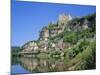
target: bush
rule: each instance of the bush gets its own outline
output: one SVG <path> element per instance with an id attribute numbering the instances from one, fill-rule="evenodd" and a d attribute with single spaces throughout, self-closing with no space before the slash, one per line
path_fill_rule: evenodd
<path id="1" fill-rule="evenodd" d="M 91 30 L 89 29 L 85 29 L 87 30 L 83 30 L 83 31 L 79 33 L 78 38 L 78 39 L 87 38 L 93 38 L 95 34 L 95 32 L 91 32 Z"/>
<path id="2" fill-rule="evenodd" d="M 95 69 L 96 65 L 96 60 L 95 59 L 96 53 L 95 55 L 96 49 L 96 48 L 95 44 L 96 46 L 95 42 L 93 42 L 89 44 L 85 50 L 81 53 L 80 53 L 73 59 L 67 64 L 70 65 L 69 70 L 82 70 L 91 69 Z"/>
<path id="3" fill-rule="evenodd" d="M 74 44 L 76 44 L 78 40 L 77 38 L 77 34 L 74 32 L 72 32 L 68 34 L 63 37 L 64 42 L 68 42 Z"/>
<path id="4" fill-rule="evenodd" d="M 75 45 L 73 45 L 75 46 L 71 48 L 66 50 L 67 51 L 66 54 L 66 59 L 69 60 L 73 59 L 76 55 L 77 56 L 78 53 L 80 53 L 86 49 L 89 44 L 89 41 L 88 41 L 84 39 L 83 41 L 83 39 L 80 41 Z"/>

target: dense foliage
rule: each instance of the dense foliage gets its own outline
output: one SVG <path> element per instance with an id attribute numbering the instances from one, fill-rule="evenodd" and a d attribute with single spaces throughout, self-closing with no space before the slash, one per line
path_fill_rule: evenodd
<path id="1" fill-rule="evenodd" d="M 69 43 L 72 44 L 72 47 L 64 49 L 61 52 L 57 51 L 53 51 L 50 53 L 52 58 L 58 58 L 65 57 L 63 58 L 67 61 L 68 69 L 71 70 L 80 70 L 91 69 L 95 69 L 96 67 L 96 57 L 95 59 L 96 55 L 96 31 L 95 16 L 97 15 L 93 14 L 92 15 L 86 16 L 79 19 L 77 19 L 77 18 L 69 22 L 69 25 L 65 25 L 67 26 L 64 31 L 65 32 L 63 32 L 58 35 L 49 39 L 52 41 L 58 41 L 62 39 L 63 39 L 64 44 L 65 43 Z M 88 20 L 89 21 L 89 25 L 88 28 L 79 30 L 79 28 L 78 30 L 76 26 L 76 29 L 74 29 L 77 23 L 78 25 L 79 21 L 81 24 L 81 26 L 84 20 Z M 68 27 L 70 28 L 71 26 L 71 30 L 69 32 Z M 61 56 L 61 55 L 63 51 L 63 56 Z M 78 28 L 80 26 L 79 24 Z"/>

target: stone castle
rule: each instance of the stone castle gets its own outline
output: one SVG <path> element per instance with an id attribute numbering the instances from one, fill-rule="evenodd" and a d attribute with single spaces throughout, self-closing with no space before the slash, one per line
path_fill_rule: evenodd
<path id="1" fill-rule="evenodd" d="M 46 40 L 50 37 L 54 37 L 55 36 L 63 31 L 66 24 L 71 20 L 72 20 L 72 17 L 70 15 L 62 14 L 60 16 L 59 14 L 58 22 L 55 24 L 50 23 L 49 26 L 45 27 L 43 27 L 40 33 L 40 35 L 39 39 L 42 40 Z"/>
<path id="2" fill-rule="evenodd" d="M 58 25 L 64 25 L 68 23 L 68 21 L 72 20 L 72 18 L 70 14 L 68 15 L 64 14 L 60 14 L 62 15 L 59 15 L 59 19 L 58 22 L 59 20 Z"/>

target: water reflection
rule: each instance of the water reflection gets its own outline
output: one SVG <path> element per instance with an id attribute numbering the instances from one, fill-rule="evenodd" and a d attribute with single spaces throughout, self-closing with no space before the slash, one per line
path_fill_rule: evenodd
<path id="1" fill-rule="evenodd" d="M 18 64 L 19 64 L 25 69 L 31 73 L 35 73 L 48 72 L 54 72 L 63 71 L 67 71 L 67 68 L 66 61 L 63 60 L 65 59 L 43 59 L 28 57 L 20 57 L 22 58 L 18 58 L 16 59 Z"/>

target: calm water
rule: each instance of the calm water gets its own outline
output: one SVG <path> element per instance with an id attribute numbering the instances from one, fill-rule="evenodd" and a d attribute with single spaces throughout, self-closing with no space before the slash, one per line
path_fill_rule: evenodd
<path id="1" fill-rule="evenodd" d="M 38 73 L 49 72 L 56 72 L 63 71 L 67 71 L 67 67 L 66 62 L 64 59 L 42 59 L 31 57 L 22 57 L 20 58 L 16 58 L 12 61 L 11 72 L 13 75 L 18 74 L 34 73 Z"/>

